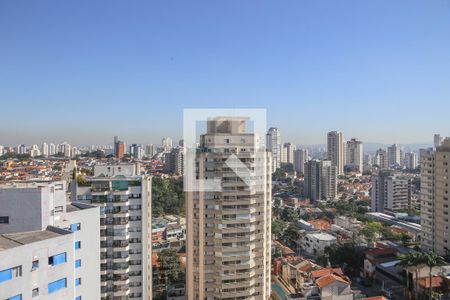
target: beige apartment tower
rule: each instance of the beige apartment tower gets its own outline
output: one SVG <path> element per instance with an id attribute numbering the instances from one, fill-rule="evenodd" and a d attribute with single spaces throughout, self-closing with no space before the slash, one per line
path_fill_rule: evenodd
<path id="1" fill-rule="evenodd" d="M 345 151 L 345 146 L 343 134 L 342 132 L 332 131 L 327 134 L 327 154 L 328 160 L 330 160 L 333 166 L 337 167 L 337 175 L 344 175 L 344 169 L 346 156 Z"/>
<path id="2" fill-rule="evenodd" d="M 422 249 L 425 251 L 433 251 L 440 255 L 447 255 L 450 245 L 450 215 L 449 201 L 450 179 L 450 138 L 446 138 L 435 150 L 431 149 L 421 151 L 420 156 L 421 178 L 421 216 L 422 238 Z"/>
<path id="3" fill-rule="evenodd" d="M 271 220 L 271 154 L 266 151 L 257 134 L 246 132 L 246 118 L 232 117 L 208 119 L 207 134 L 200 135 L 200 145 L 195 152 L 195 180 L 216 180 L 220 189 L 210 190 L 209 185 L 200 183 L 199 190 L 186 192 L 187 242 L 187 289 L 188 299 L 206 300 L 221 299 L 266 299 L 270 298 Z M 229 162 L 234 159 L 234 163 Z"/>

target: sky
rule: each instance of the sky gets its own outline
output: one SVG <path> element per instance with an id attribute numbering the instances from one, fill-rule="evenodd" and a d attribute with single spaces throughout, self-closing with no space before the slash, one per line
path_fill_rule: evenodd
<path id="1" fill-rule="evenodd" d="M 285 0 L 281 1 L 247 0 L 213 0 L 109 1 L 86 0 L 76 1 L 44 0 L 38 1 L 4 0 L 0 2 L 0 145 L 15 145 L 19 143 L 62 142 L 84 145 L 110 143 L 115 134 L 127 142 L 159 143 L 163 135 L 181 139 L 183 108 L 266 108 L 268 125 L 280 128 L 283 140 L 301 144 L 325 143 L 327 131 L 336 130 L 343 131 L 346 138 L 356 137 L 364 141 L 388 143 L 431 142 L 433 133 L 450 134 L 450 2 L 446 0 L 380 0 L 376 1 L 346 0 Z"/>

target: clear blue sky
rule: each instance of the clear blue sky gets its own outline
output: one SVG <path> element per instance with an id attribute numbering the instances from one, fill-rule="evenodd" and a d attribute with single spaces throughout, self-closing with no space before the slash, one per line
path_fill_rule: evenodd
<path id="1" fill-rule="evenodd" d="M 330 130 L 342 130 L 347 138 L 356 137 L 366 141 L 403 143 L 431 141 L 433 133 L 450 134 L 450 2 L 446 0 L 312 1 L 301 0 L 265 1 L 260 0 L 150 1 L 45 1 L 2 0 L 0 7 L 0 144 L 33 143 L 45 140 L 87 144 L 110 142 L 114 134 L 129 142 L 156 143 L 163 136 L 182 137 L 182 108 L 241 107 L 267 107 L 269 124 L 282 130 L 283 140 L 304 144 L 325 142 L 325 133 Z"/>

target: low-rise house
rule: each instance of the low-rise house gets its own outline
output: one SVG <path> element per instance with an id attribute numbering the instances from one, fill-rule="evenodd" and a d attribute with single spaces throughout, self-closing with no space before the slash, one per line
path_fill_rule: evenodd
<path id="1" fill-rule="evenodd" d="M 300 247 L 305 253 L 316 256 L 323 255 L 326 248 L 331 246 L 337 243 L 337 238 L 330 234 L 323 232 L 317 232 L 313 233 L 307 233 L 301 238 L 300 243 Z"/>

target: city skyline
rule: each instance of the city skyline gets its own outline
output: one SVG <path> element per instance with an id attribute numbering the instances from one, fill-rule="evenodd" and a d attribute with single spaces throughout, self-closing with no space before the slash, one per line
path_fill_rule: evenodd
<path id="1" fill-rule="evenodd" d="M 5 1 L 0 4 L 0 35 L 3 41 L 0 50 L 0 97 L 3 111 L 14 112 L 19 102 L 21 118 L 15 113 L 2 114 L 1 143 L 14 144 L 31 141 L 38 135 L 44 140 L 67 141 L 74 144 L 108 143 L 111 135 L 126 136 L 128 141 L 156 142 L 162 136 L 181 136 L 183 108 L 253 107 L 268 108 L 268 124 L 282 129 L 284 140 L 305 144 L 323 144 L 323 134 L 333 130 L 343 131 L 347 137 L 382 143 L 415 143 L 427 141 L 436 131 L 448 136 L 445 113 L 450 107 L 448 97 L 450 90 L 446 80 L 450 74 L 450 31 L 449 4 L 444 2 L 398 1 L 329 3 L 324 1 L 305 2 L 289 1 L 279 6 L 253 1 L 242 3 L 211 2 L 183 3 L 134 2 L 133 6 L 112 1 L 107 4 L 81 2 L 73 4 L 50 1 L 23 4 Z"/>

